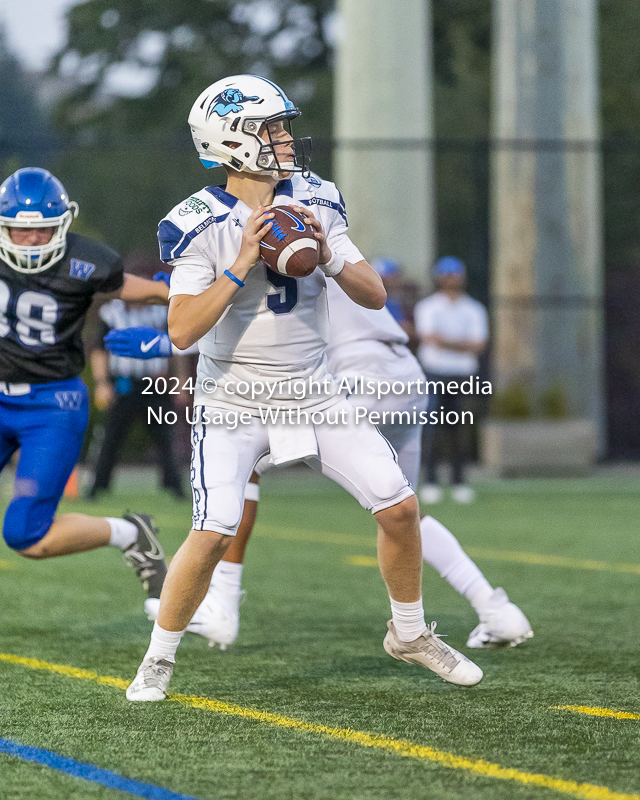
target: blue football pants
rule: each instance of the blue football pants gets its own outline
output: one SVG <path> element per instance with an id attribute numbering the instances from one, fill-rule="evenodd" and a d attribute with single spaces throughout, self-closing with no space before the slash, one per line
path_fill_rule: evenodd
<path id="1" fill-rule="evenodd" d="M 79 457 L 88 421 L 88 398 L 87 389 L 78 377 L 70 380 L 33 386 L 29 395 L 15 396 L 0 395 L 0 471 L 4 468 L 15 451 L 20 449 L 13 497 L 4 516 L 3 535 L 8 546 L 18 551 L 29 547 L 41 540 L 50 528 L 58 505 L 69 477 Z"/>

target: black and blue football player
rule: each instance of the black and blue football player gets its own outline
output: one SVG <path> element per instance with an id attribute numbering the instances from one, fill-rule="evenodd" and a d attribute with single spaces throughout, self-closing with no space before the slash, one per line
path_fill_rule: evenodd
<path id="1" fill-rule="evenodd" d="M 126 301 L 167 303 L 167 285 L 124 274 L 121 257 L 107 246 L 67 231 L 78 210 L 59 180 L 43 168 L 19 169 L 0 186 L 0 471 L 5 467 L 14 453 L 19 449 L 14 494 L 4 517 L 3 536 L 9 547 L 28 559 L 44 559 L 112 545 L 121 549 L 145 586 L 149 597 L 158 598 L 167 569 L 152 519 L 146 514 L 129 514 L 122 518 L 99 518 L 77 513 L 55 515 L 58 503 L 79 456 L 88 420 L 88 392 L 79 375 L 85 365 L 81 331 L 95 292 L 115 293 Z"/>

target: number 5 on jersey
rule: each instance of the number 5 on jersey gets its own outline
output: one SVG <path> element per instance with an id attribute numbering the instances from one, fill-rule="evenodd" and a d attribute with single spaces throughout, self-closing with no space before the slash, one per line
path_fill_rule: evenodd
<path id="1" fill-rule="evenodd" d="M 275 314 L 286 314 L 292 311 L 298 301 L 298 294 L 297 279 L 276 273 L 269 269 L 265 265 L 265 272 L 268 281 L 276 288 L 277 292 L 267 294 L 266 302 L 269 309 Z"/>

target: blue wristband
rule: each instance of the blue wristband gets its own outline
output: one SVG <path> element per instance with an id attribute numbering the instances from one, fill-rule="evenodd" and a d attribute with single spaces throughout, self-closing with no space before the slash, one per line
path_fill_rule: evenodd
<path id="1" fill-rule="evenodd" d="M 225 269 L 223 274 L 230 278 L 230 279 L 240 287 L 244 287 L 245 283 L 228 270 Z"/>

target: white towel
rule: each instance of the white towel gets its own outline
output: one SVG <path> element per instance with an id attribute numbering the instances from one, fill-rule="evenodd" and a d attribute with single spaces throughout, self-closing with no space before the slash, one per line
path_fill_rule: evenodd
<path id="1" fill-rule="evenodd" d="M 287 424 L 279 421 L 275 423 L 268 421 L 267 426 L 270 451 L 270 463 L 275 466 L 318 456 L 318 447 L 313 423 L 303 424 Z"/>

